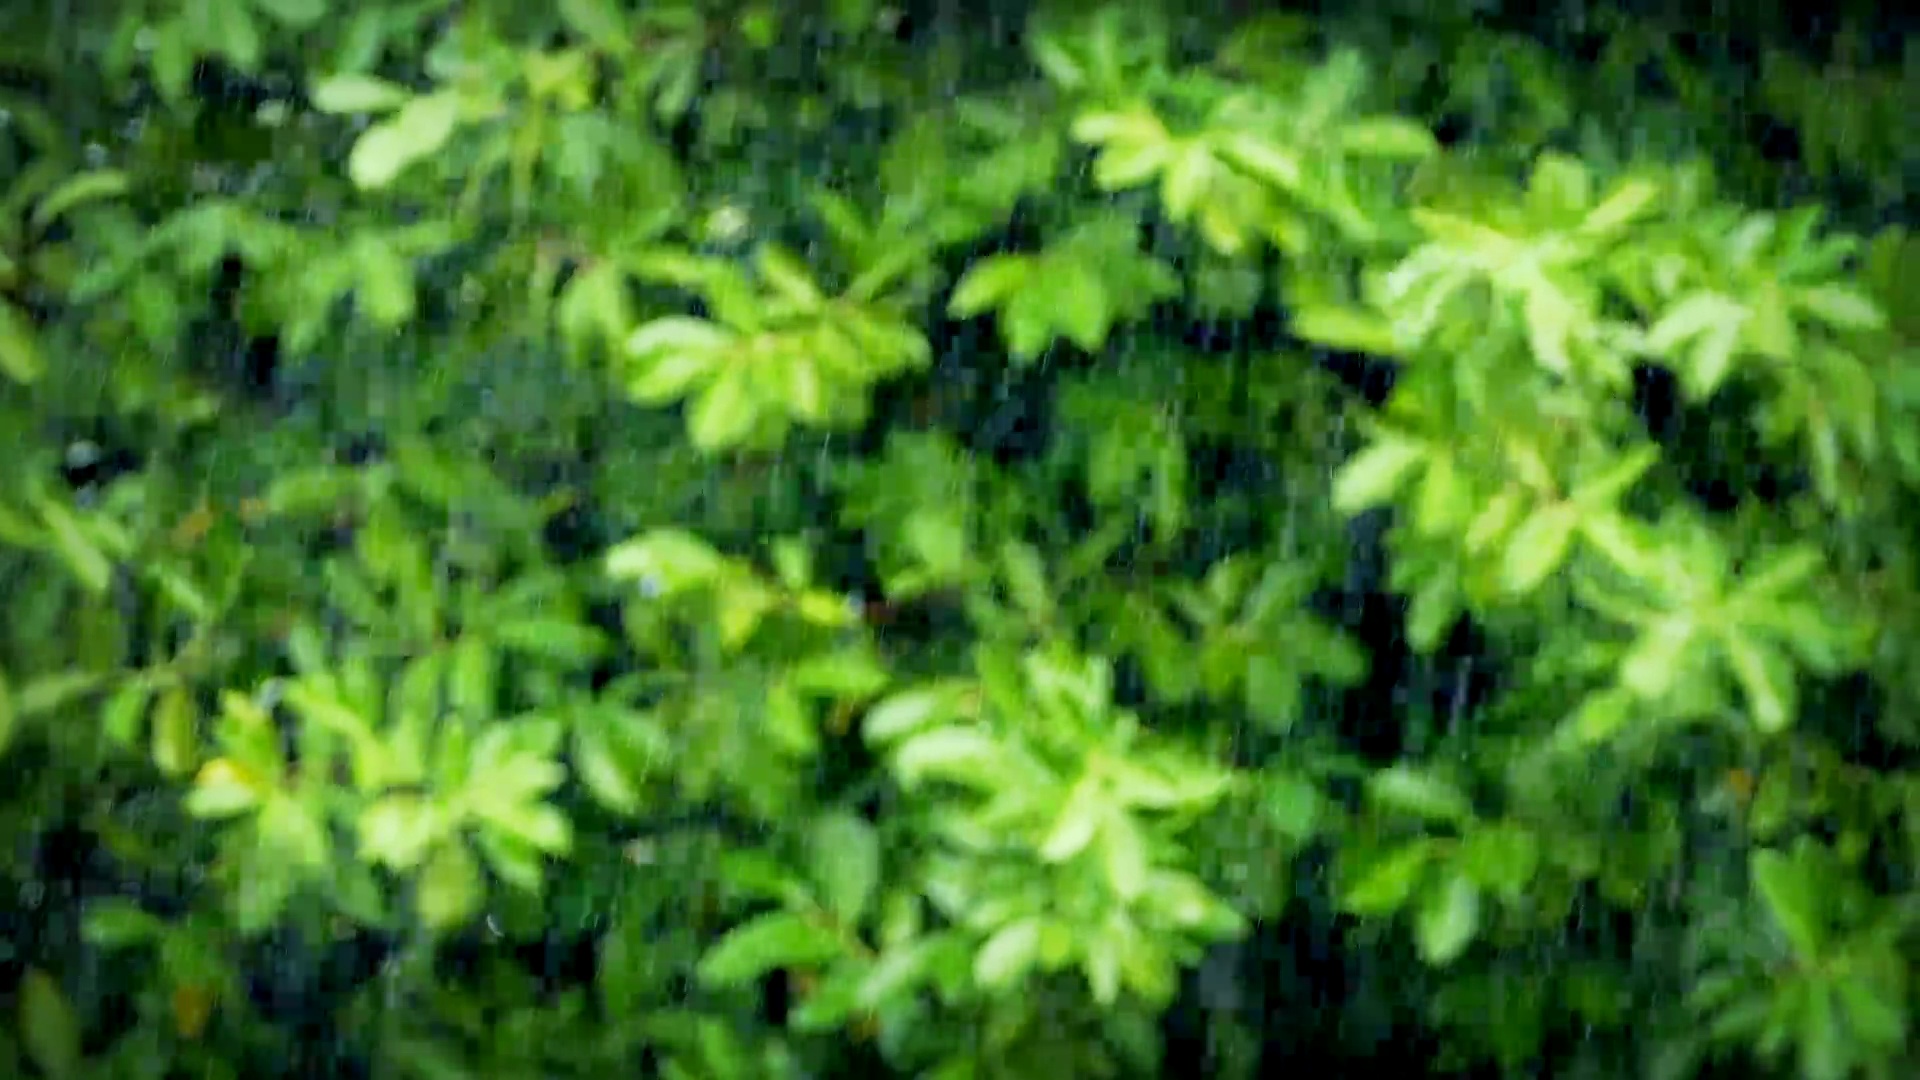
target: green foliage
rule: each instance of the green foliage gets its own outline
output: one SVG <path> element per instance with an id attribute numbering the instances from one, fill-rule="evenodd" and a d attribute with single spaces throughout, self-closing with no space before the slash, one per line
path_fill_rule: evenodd
<path id="1" fill-rule="evenodd" d="M 1184 975 L 1276 919 L 1351 918 L 1344 947 L 1401 967 L 1370 990 L 1439 1037 L 1446 1065 L 1528 1072 L 1552 1041 L 1581 1035 L 1570 1074 L 1689 1076 L 1711 1061 L 1816 1078 L 1907 1074 L 1920 779 L 1886 748 L 1920 745 L 1920 589 L 1913 538 L 1920 527 L 1920 243 L 1857 205 L 1903 191 L 1914 151 L 1894 136 L 1916 68 L 1766 50 L 1754 77 L 1828 187 L 1806 197 L 1733 133 L 1729 63 L 1682 56 L 1655 23 L 1613 20 L 1590 67 L 1437 4 L 1409 45 L 1388 15 L 1196 21 L 1155 2 L 1036 4 L 1019 53 L 973 29 L 902 45 L 881 5 L 569 0 L 556 4 L 182 0 L 5 18 L 19 41 L 0 100 L 0 745 L 12 783 L 0 797 L 10 925 L 52 925 L 8 943 L 0 1073 L 47 1076 L 249 1075 L 282 1069 L 309 1034 L 257 1005 L 248 980 L 311 953 L 379 943 L 380 975 L 309 1003 L 333 1042 L 387 1076 L 570 1076 L 640 1068 L 677 1078 L 796 1077 L 864 1065 L 936 1078 L 1156 1075 Z M 1498 693 L 1442 716 L 1409 694 L 1358 717 L 1331 704 L 1442 654 L 1465 618 L 1489 640 Z M 1319 599 L 1340 584 L 1404 599 L 1410 662 L 1335 622 Z M 1050 403 L 1040 450 L 998 454 L 980 400 Z M 1283 339 L 1221 355 L 1166 329 L 1173 321 L 1253 323 L 1279 312 Z M 543 984 L 513 960 L 523 945 L 590 940 L 594 965 Z M 1397 365 L 1392 392 L 1370 403 L 1322 376 L 1332 358 Z M 1358 519 L 1388 515 L 1382 580 L 1359 579 Z M 79 836 L 95 878 L 52 890 L 45 860 Z M 248 387 L 233 356 L 275 343 L 273 387 Z M 1736 506 L 1699 494 L 1728 454 L 1744 472 Z M 1635 389 L 1665 378 L 1693 441 Z M 1257 1044 L 1250 1017 L 1218 1014 L 1216 1041 Z M 1270 479 L 1208 473 L 1222 448 Z M 1391 732 L 1392 757 L 1359 752 L 1362 728 Z M 1650 64 L 1672 85 L 1660 98 L 1632 89 Z M 791 992 L 784 1016 L 759 1008 L 775 977 Z"/>

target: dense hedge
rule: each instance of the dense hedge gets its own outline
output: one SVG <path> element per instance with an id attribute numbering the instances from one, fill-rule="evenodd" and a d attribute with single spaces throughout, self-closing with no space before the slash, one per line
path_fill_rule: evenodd
<path id="1" fill-rule="evenodd" d="M 0 757 L 2 1074 L 45 1077 L 657 1075 L 670 1078 L 1258 1076 L 1276 1068 L 1574 1076 L 1910 1076 L 1920 744 L 1920 243 L 1910 239 L 1920 67 L 1897 36 L 1763 9 L 1739 32 L 1698 32 L 1667 11 L 1516 16 L 1476 2 L 1361 5 L 1355 14 L 1205 14 L 1154 2 L 926 5 L 470 0 L 176 0 L 16 7 L 0 19 Z"/>

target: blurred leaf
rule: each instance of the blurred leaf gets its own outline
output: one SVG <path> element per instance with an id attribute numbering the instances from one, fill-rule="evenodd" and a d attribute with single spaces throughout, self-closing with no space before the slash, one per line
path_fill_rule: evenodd
<path id="1" fill-rule="evenodd" d="M 1399 350 L 1398 334 L 1389 320 L 1367 309 L 1351 306 L 1322 305 L 1302 305 L 1291 313 L 1290 329 L 1303 340 L 1336 349 L 1367 353 L 1379 356 L 1395 356 Z"/>
<path id="2" fill-rule="evenodd" d="M 1519 595 L 1529 594 L 1565 563 L 1579 518 L 1577 509 L 1572 505 L 1556 504 L 1538 509 L 1517 528 L 1508 540 L 1502 566 L 1502 581 L 1508 592 Z"/>
<path id="3" fill-rule="evenodd" d="M 1401 117 L 1382 116 L 1359 120 L 1340 128 L 1339 141 L 1342 148 L 1352 154 L 1398 160 L 1420 160 L 1438 153 L 1440 145 L 1425 125 Z"/>
<path id="4" fill-rule="evenodd" d="M 863 734 L 868 741 L 876 743 L 890 742 L 936 723 L 954 720 L 954 697 L 949 688 L 938 686 L 908 688 L 884 699 L 868 710 L 863 722 Z"/>
<path id="5" fill-rule="evenodd" d="M 1777 734 L 1791 724 L 1797 710 L 1795 672 L 1791 663 L 1784 653 L 1735 629 L 1723 634 L 1720 639 L 1734 673 L 1745 695 L 1755 727 L 1765 734 Z"/>
<path id="6" fill-rule="evenodd" d="M 1866 294 L 1848 286 L 1836 285 L 1823 285 L 1800 290 L 1795 297 L 1800 307 L 1830 327 L 1845 331 L 1876 331 L 1886 328 L 1887 319 L 1880 307 Z"/>
<path id="7" fill-rule="evenodd" d="M 4 670 L 0 668 L 0 761 L 4 759 L 18 731 L 19 714 L 10 683 Z"/>
<path id="8" fill-rule="evenodd" d="M 129 900 L 107 899 L 91 902 L 86 910 L 82 927 L 82 936 L 87 943 L 102 949 L 118 949 L 155 940 L 166 930 L 166 923 Z"/>
<path id="9" fill-rule="evenodd" d="M 465 924 L 479 909 L 485 891 L 478 866 L 466 843 L 455 840 L 441 845 L 423 868 L 416 886 L 415 903 L 422 922 L 430 931 L 445 932 Z"/>
<path id="10" fill-rule="evenodd" d="M 872 904 L 881 879 L 881 853 L 878 833 L 869 822 L 847 813 L 830 813 L 816 820 L 810 828 L 809 847 L 812 876 L 828 909 L 850 933 L 860 926 Z"/>
<path id="11" fill-rule="evenodd" d="M 303 28 L 314 24 L 327 14 L 328 0 L 252 0 L 255 7 L 288 27 Z"/>
<path id="12" fill-rule="evenodd" d="M 1031 969 L 1038 958 L 1043 924 L 1038 918 L 1028 917 L 1011 922 L 999 928 L 981 947 L 975 957 L 973 968 L 974 979 L 984 990 L 1000 990 L 1020 982 Z"/>
<path id="13" fill-rule="evenodd" d="M 90 202 L 116 198 L 127 193 L 131 185 L 130 178 L 122 171 L 109 169 L 84 172 L 69 178 L 36 203 L 30 221 L 34 228 L 43 229 L 68 212 Z M 0 367 L 6 366 L 4 360 L 0 360 Z"/>
<path id="14" fill-rule="evenodd" d="M 1824 887 L 1815 879 L 1810 863 L 1803 857 L 1791 857 L 1773 849 L 1760 849 L 1750 857 L 1750 869 L 1756 890 L 1775 922 L 1784 933 L 1801 961 L 1810 964 L 1820 962 L 1825 938 L 1820 896 Z"/>
<path id="15" fill-rule="evenodd" d="M 1405 905 L 1425 876 L 1434 856 L 1434 849 L 1428 841 L 1414 841 L 1376 858 L 1357 876 L 1343 882 L 1339 906 L 1353 915 L 1378 917 L 1392 915 Z"/>
<path id="16" fill-rule="evenodd" d="M 1304 843 L 1315 835 L 1320 822 L 1322 799 L 1319 789 L 1306 777 L 1281 773 L 1263 775 L 1258 784 L 1267 818 L 1278 831 L 1290 839 Z"/>
<path id="17" fill-rule="evenodd" d="M 658 595 L 668 595 L 710 583 L 724 568 L 723 558 L 701 538 L 678 530 L 664 529 L 621 543 L 608 552 L 606 559 L 607 574 L 616 580 L 640 581 L 654 589 Z"/>
<path id="18" fill-rule="evenodd" d="M 1480 913 L 1480 889 L 1465 873 L 1453 872 L 1425 893 L 1416 917 L 1416 938 L 1423 960 L 1434 966 L 1447 966 L 1461 956 L 1478 933 Z"/>
<path id="19" fill-rule="evenodd" d="M 352 73 L 343 73 L 322 79 L 310 88 L 309 97 L 314 107 L 323 113 L 340 114 L 389 112 L 402 106 L 412 98 L 411 92 L 399 85 L 374 76 Z"/>
<path id="20" fill-rule="evenodd" d="M 770 912 L 730 929 L 702 957 L 697 968 L 700 981 L 709 987 L 724 988 L 745 985 L 776 969 L 814 967 L 845 955 L 846 947 L 835 933 L 791 912 Z"/>
<path id="21" fill-rule="evenodd" d="M 1341 465 L 1335 481 L 1333 494 L 1334 508 L 1343 514 L 1352 515 L 1390 501 L 1427 453 L 1425 448 L 1415 443 L 1391 437 L 1381 437 Z"/>
<path id="22" fill-rule="evenodd" d="M 459 122 L 460 100 L 453 92 L 444 91 L 408 100 L 392 117 L 374 125 L 358 138 L 348 158 L 348 172 L 356 186 L 366 190 L 388 187 L 407 167 L 440 152 L 455 131 Z"/>
<path id="23" fill-rule="evenodd" d="M 1373 804 L 1384 809 L 1408 813 L 1428 820 L 1462 822 L 1473 817 L 1472 805 L 1464 793 L 1451 783 L 1431 773 L 1408 766 L 1396 765 L 1375 772 L 1368 780 L 1367 795 Z"/>
<path id="24" fill-rule="evenodd" d="M 80 1022 L 62 988 L 51 976 L 36 968 L 29 968 L 22 977 L 17 988 L 19 1039 L 29 1059 L 48 1080 L 68 1080 L 82 1076 L 83 1057 Z"/>

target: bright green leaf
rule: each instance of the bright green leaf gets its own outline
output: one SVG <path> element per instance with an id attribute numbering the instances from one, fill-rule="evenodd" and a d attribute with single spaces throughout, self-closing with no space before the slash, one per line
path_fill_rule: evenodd
<path id="1" fill-rule="evenodd" d="M 908 739 L 893 754 L 892 765 L 902 784 L 910 787 L 929 778 L 946 779 L 965 784 L 992 786 L 1000 777 L 995 769 L 1004 762 L 1004 750 L 990 735 L 977 729 L 961 727 L 947 727 L 916 735 Z"/>
<path id="2" fill-rule="evenodd" d="M 598 48 L 617 55 L 629 53 L 634 45 L 634 35 L 625 15 L 617 5 L 608 0 L 558 0 L 556 10 L 569 29 Z"/>
<path id="3" fill-rule="evenodd" d="M 760 423 L 764 402 L 756 390 L 750 372 L 741 366 L 725 369 L 694 401 L 687 414 L 687 431 L 692 444 L 702 451 L 711 452 L 734 446 L 746 440 Z"/>
<path id="4" fill-rule="evenodd" d="M 1286 773 L 1264 774 L 1258 782 L 1262 808 L 1273 827 L 1289 839 L 1300 842 L 1310 840 L 1317 832 L 1321 818 L 1322 798 L 1320 791 L 1307 777 Z"/>
<path id="5" fill-rule="evenodd" d="M 1579 227 L 1581 232 L 1596 236 L 1611 236 L 1646 211 L 1662 193 L 1658 185 L 1642 179 L 1623 180 L 1598 206 L 1589 212 Z"/>
<path id="6" fill-rule="evenodd" d="M 1293 333 L 1307 341 L 1337 349 L 1362 352 L 1378 356 L 1395 356 L 1399 350 L 1398 336 L 1390 320 L 1370 310 L 1353 306 L 1305 305 L 1292 312 L 1289 327 Z"/>
<path id="7" fill-rule="evenodd" d="M 1086 777 L 1072 787 L 1039 850 L 1040 857 L 1047 862 L 1056 863 L 1066 862 L 1081 853 L 1092 842 L 1110 806 L 1101 785 L 1093 777 Z"/>
<path id="8" fill-rule="evenodd" d="M 415 905 L 423 925 L 435 933 L 455 930 L 469 921 L 479 909 L 484 896 L 484 885 L 477 862 L 466 844 L 456 839 L 439 847 L 422 870 L 416 884 Z"/>
<path id="9" fill-rule="evenodd" d="M 1367 794 L 1370 801 L 1381 808 L 1411 814 L 1428 820 L 1461 822 L 1473 817 L 1472 806 L 1466 795 L 1451 783 L 1429 772 L 1404 765 L 1395 765 L 1376 771 L 1367 781 Z"/>
<path id="10" fill-rule="evenodd" d="M 701 958 L 697 970 L 700 981 L 709 987 L 724 988 L 745 985 L 776 969 L 818 966 L 845 955 L 847 947 L 834 932 L 793 912 L 769 912 L 730 929 Z"/>
<path id="11" fill-rule="evenodd" d="M 310 88 L 309 97 L 314 107 L 321 112 L 333 114 L 383 113 L 399 108 L 414 97 L 405 87 L 374 76 L 352 73 L 343 73 L 322 79 Z"/>
<path id="12" fill-rule="evenodd" d="M 1697 628 L 1693 620 L 1683 615 L 1667 616 L 1643 631 L 1622 663 L 1620 670 L 1622 683 L 1643 700 L 1652 701 L 1661 699 L 1672 689 L 1685 662 Z"/>
<path id="13" fill-rule="evenodd" d="M 974 979 L 985 990 L 1000 990 L 1013 986 L 1022 980 L 1033 967 L 1038 957 L 1043 925 L 1037 917 L 1028 917 L 1005 924 L 985 942 L 976 955 L 973 967 Z"/>
<path id="14" fill-rule="evenodd" d="M 1448 965 L 1460 957 L 1478 933 L 1481 897 L 1479 887 L 1464 873 L 1456 872 L 1448 875 L 1425 893 L 1415 918 L 1416 940 L 1423 959 L 1436 967 Z"/>
<path id="15" fill-rule="evenodd" d="M 1430 841 L 1414 841 L 1373 860 L 1357 876 L 1342 882 L 1340 905 L 1343 910 L 1354 915 L 1379 917 L 1393 914 L 1405 905 L 1426 874 L 1435 852 Z"/>
<path id="16" fill-rule="evenodd" d="M 1097 846 L 1109 888 L 1115 897 L 1126 903 L 1134 903 L 1148 887 L 1151 867 L 1146 837 L 1132 815 L 1109 807 L 1103 815 L 1098 835 Z"/>
<path id="17" fill-rule="evenodd" d="M 124 171 L 108 169 L 89 171 L 68 178 L 35 204 L 30 220 L 35 229 L 43 229 L 66 213 L 87 203 L 119 197 L 130 189 L 131 181 Z"/>
<path id="18" fill-rule="evenodd" d="M 881 880 L 881 853 L 879 836 L 873 825 L 864 819 L 848 813 L 832 813 L 817 819 L 810 828 L 808 848 L 813 879 L 826 908 L 850 930 L 861 924 L 872 904 Z"/>
<path id="19" fill-rule="evenodd" d="M 1430 157 L 1439 151 L 1439 144 L 1430 130 L 1423 124 L 1400 117 L 1381 116 L 1359 120 L 1340 128 L 1338 139 L 1341 147 L 1349 153 L 1361 156 L 1414 161 Z"/>
<path id="20" fill-rule="evenodd" d="M 1518 902 L 1532 883 L 1540 861 L 1540 842 L 1534 833 L 1516 824 L 1502 822 L 1472 828 L 1462 840 L 1454 860 L 1455 866 L 1479 888 L 1497 894 L 1510 902 Z"/>
<path id="21" fill-rule="evenodd" d="M 285 26 L 298 29 L 312 26 L 328 13 L 328 0 L 252 0 L 256 8 Z"/>
<path id="22" fill-rule="evenodd" d="M 1821 958 L 1825 938 L 1821 902 L 1824 887 L 1814 874 L 1810 859 L 1791 857 L 1773 849 L 1760 849 L 1750 856 L 1750 870 L 1756 890 L 1775 922 L 1785 934 L 1799 958 L 1806 963 L 1817 963 Z"/>
<path id="23" fill-rule="evenodd" d="M 1502 562 L 1502 585 L 1510 594 L 1520 595 L 1530 594 L 1564 564 L 1579 520 L 1577 507 L 1559 503 L 1536 510 L 1508 538 Z"/>
<path id="24" fill-rule="evenodd" d="M 1886 315 L 1875 301 L 1864 293 L 1850 287 L 1838 284 L 1817 286 L 1801 290 L 1794 296 L 1800 308 L 1832 328 L 1844 331 L 1875 331 L 1884 329 L 1887 324 Z"/>
<path id="25" fill-rule="evenodd" d="M 1234 133 L 1217 142 L 1218 150 L 1227 161 L 1252 176 L 1284 191 L 1300 190 L 1303 177 L 1303 167 L 1299 156 L 1290 148 L 1284 147 L 1264 137 L 1248 133 Z"/>
<path id="26" fill-rule="evenodd" d="M 863 735 L 870 743 L 885 743 L 912 734 L 937 722 L 954 719 L 954 695 L 949 687 L 913 687 L 890 696 L 868 709 L 862 727 Z"/>
<path id="27" fill-rule="evenodd" d="M 1381 437 L 1341 465 L 1334 484 L 1333 499 L 1335 510 L 1350 516 L 1390 501 L 1415 468 L 1427 454 L 1426 448 L 1414 442 L 1392 437 Z"/>
<path id="28" fill-rule="evenodd" d="M 1723 633 L 1720 640 L 1733 672 L 1743 691 L 1756 728 L 1767 734 L 1778 734 L 1793 721 L 1797 707 L 1797 692 L 1794 669 L 1789 659 L 1780 649 L 1754 638 L 1736 628 Z"/>
<path id="29" fill-rule="evenodd" d="M 958 318 L 971 318 L 1001 305 L 1028 283 L 1034 264 L 1030 257 L 1011 255 L 993 255 L 971 263 L 956 287 L 949 303 L 949 313 Z"/>
<path id="30" fill-rule="evenodd" d="M 391 184 L 408 166 L 439 153 L 455 131 L 459 122 L 460 101 L 453 91 L 445 91 L 409 100 L 392 117 L 375 125 L 360 136 L 349 155 L 348 170 L 355 185 L 363 189 L 379 189 Z"/>
<path id="31" fill-rule="evenodd" d="M 725 560 L 710 544 L 695 535 L 675 529 L 661 529 L 622 543 L 610 550 L 606 558 L 606 573 L 615 580 L 641 582 L 662 596 L 709 584 L 725 569 Z"/>

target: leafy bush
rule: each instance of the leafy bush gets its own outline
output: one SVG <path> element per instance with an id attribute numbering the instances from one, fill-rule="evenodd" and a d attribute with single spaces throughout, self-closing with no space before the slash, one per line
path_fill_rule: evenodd
<path id="1" fill-rule="evenodd" d="M 0 242 L 0 749 L 7 766 L 1 1073 L 50 1077 L 240 1075 L 801 1077 L 1253 1076 L 1277 1060 L 1566 1075 L 1896 1077 L 1910 1064 L 1908 967 L 1916 942 L 1920 428 L 1919 246 L 1898 226 L 1916 143 L 1895 137 L 1919 70 L 1866 52 L 1691 46 L 1650 17 L 1532 35 L 1476 5 L 1389 5 L 1350 17 L 1191 17 L 1150 2 L 975 9 L 957 23 L 859 0 L 498 3 L 187 0 L 9 12 L 0 138 L 10 177 Z M 1795 163 L 1745 136 L 1737 86 L 1800 136 Z"/>

